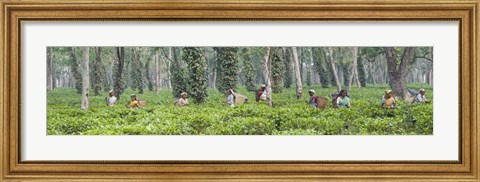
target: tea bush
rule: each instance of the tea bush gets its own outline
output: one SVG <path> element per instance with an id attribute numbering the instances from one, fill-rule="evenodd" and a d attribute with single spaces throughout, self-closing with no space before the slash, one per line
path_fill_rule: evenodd
<path id="1" fill-rule="evenodd" d="M 143 94 L 137 94 L 138 100 L 146 100 L 146 106 L 139 109 L 132 109 L 125 107 L 129 102 L 131 90 L 126 90 L 119 99 L 116 106 L 105 106 L 105 96 L 90 96 L 90 107 L 88 111 L 80 110 L 81 96 L 73 89 L 58 88 L 52 91 L 48 91 L 47 102 L 47 127 L 49 135 L 433 135 L 433 104 L 415 104 L 407 105 L 400 101 L 396 110 L 379 108 L 383 92 L 389 86 L 370 86 L 366 88 L 353 88 L 350 92 L 352 108 L 346 109 L 334 109 L 329 102 L 326 109 L 322 111 L 311 107 L 304 103 L 310 97 L 304 93 L 304 99 L 296 99 L 295 88 L 285 89 L 280 93 L 272 95 L 273 107 L 269 107 L 263 102 L 255 102 L 255 93 L 247 90 L 243 87 L 238 88 L 237 92 L 247 96 L 251 100 L 247 103 L 233 108 L 225 106 L 225 95 L 216 90 L 210 89 L 206 103 L 199 105 L 193 104 L 187 107 L 174 107 L 173 102 L 173 95 L 165 88 L 159 93 L 147 91 Z M 334 92 L 334 88 L 322 88 L 318 86 L 307 87 L 303 90 L 315 89 L 318 96 L 329 96 Z M 417 90 L 422 87 L 427 89 L 427 98 L 433 100 L 431 87 L 423 85 L 409 85 L 409 88 Z"/>

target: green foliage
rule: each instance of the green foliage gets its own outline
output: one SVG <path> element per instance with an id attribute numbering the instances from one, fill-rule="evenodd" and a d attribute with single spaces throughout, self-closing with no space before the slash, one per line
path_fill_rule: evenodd
<path id="1" fill-rule="evenodd" d="M 342 69 L 343 77 L 343 83 L 345 87 L 347 87 L 350 81 L 350 77 L 352 73 L 351 69 L 351 65 L 349 64 L 341 64 L 340 68 Z"/>
<path id="2" fill-rule="evenodd" d="M 252 91 L 256 90 L 255 83 L 255 72 L 253 62 L 250 56 L 250 48 L 244 48 L 242 49 L 243 57 L 243 62 L 244 66 L 243 70 L 245 82 L 245 86 L 247 89 L 248 90 Z"/>
<path id="3" fill-rule="evenodd" d="M 77 57 L 77 48 L 73 47 L 71 49 L 72 66 L 72 70 L 75 81 L 75 88 L 78 94 L 79 92 L 79 95 L 82 91 L 82 85 L 83 85 L 82 81 L 82 77 L 81 70 L 79 70 L 77 69 L 81 67 L 80 61 Z"/>
<path id="4" fill-rule="evenodd" d="M 117 98 L 120 98 L 120 96 L 123 92 L 125 88 L 124 78 L 125 76 L 124 72 L 125 56 L 125 52 L 123 47 L 118 47 L 114 48 L 115 57 L 113 74 L 114 78 L 114 85 L 113 85 Z"/>
<path id="5" fill-rule="evenodd" d="M 206 61 L 201 52 L 200 48 L 188 47 L 182 49 L 182 58 L 187 64 L 189 72 L 188 92 L 193 99 L 194 99 L 196 103 L 201 103 L 205 102 L 208 95 L 207 90 L 208 83 L 207 82 L 207 65 Z"/>
<path id="6" fill-rule="evenodd" d="M 357 62 L 358 78 L 360 82 L 361 87 L 365 87 L 367 86 L 366 71 L 364 65 L 364 60 L 360 58 Z"/>
<path id="7" fill-rule="evenodd" d="M 187 91 L 188 82 L 187 77 L 188 79 L 188 73 L 185 67 L 181 65 L 183 64 L 182 63 L 177 57 L 177 53 L 176 48 L 172 48 L 173 50 L 173 59 L 174 63 L 170 64 L 171 76 L 172 93 L 175 98 L 179 97 L 180 94 Z"/>
<path id="8" fill-rule="evenodd" d="M 326 109 L 322 111 L 307 106 L 304 101 L 295 99 L 295 89 L 285 89 L 283 93 L 273 95 L 273 108 L 262 102 L 252 102 L 231 108 L 224 106 L 224 93 L 211 89 L 209 91 L 208 102 L 201 104 L 193 104 L 187 107 L 173 107 L 173 98 L 170 92 L 164 88 L 158 95 L 153 91 L 147 91 L 143 94 L 137 94 L 138 99 L 146 101 L 147 105 L 139 109 L 131 109 L 124 106 L 129 103 L 129 97 L 121 97 L 116 106 L 105 106 L 105 96 L 90 96 L 90 108 L 87 112 L 77 108 L 81 101 L 81 95 L 76 93 L 74 89 L 68 89 L 60 88 L 47 92 L 47 131 L 49 135 L 433 135 L 433 104 L 419 104 L 407 105 L 400 101 L 396 110 L 386 109 L 381 109 L 380 104 L 383 90 L 388 89 L 388 85 L 363 87 L 350 90 L 352 109 L 334 109 L 329 102 Z M 327 96 L 334 90 L 321 88 L 319 84 L 309 87 L 304 87 L 304 91 L 311 89 L 317 90 L 317 96 Z M 409 85 L 409 88 L 416 90 L 423 88 L 427 88 L 427 97 L 432 100 L 432 87 L 425 85 Z M 254 92 L 249 92 L 243 87 L 239 87 L 237 92 L 245 95 L 250 98 L 254 98 Z"/>
<path id="9" fill-rule="evenodd" d="M 216 51 L 217 71 L 217 78 L 218 82 L 217 87 L 219 91 L 224 92 L 226 89 L 231 88 L 235 88 L 237 83 L 238 71 L 239 70 L 238 61 L 236 58 L 236 53 L 238 48 L 232 47 L 214 47 L 215 53 Z"/>
<path id="10" fill-rule="evenodd" d="M 133 47 L 133 55 L 131 65 L 131 73 L 132 84 L 131 86 L 133 90 L 138 90 L 138 93 L 142 94 L 144 90 L 144 84 L 143 77 L 142 64 L 140 60 L 140 54 L 141 48 L 139 47 Z"/>
<path id="11" fill-rule="evenodd" d="M 275 48 L 273 51 L 275 52 L 271 55 L 273 56 L 271 60 L 271 67 L 272 87 L 272 92 L 275 93 L 281 93 L 282 91 L 282 82 L 284 77 L 285 71 L 285 65 L 284 60 L 282 60 L 279 54 L 281 53 L 280 50 L 281 49 Z"/>
<path id="12" fill-rule="evenodd" d="M 292 63 L 292 59 L 289 53 L 289 50 L 291 50 L 287 48 L 283 48 L 283 53 L 284 57 L 283 57 L 285 65 L 284 87 L 286 88 L 290 88 L 293 83 L 293 71 L 294 69 Z"/>
<path id="13" fill-rule="evenodd" d="M 100 95 L 100 93 L 102 90 L 105 82 L 106 82 L 105 78 L 106 76 L 105 71 L 105 67 L 102 62 L 101 56 L 102 52 L 102 48 L 100 47 L 96 47 L 95 50 L 95 59 L 92 59 L 93 63 L 91 69 L 91 80 L 93 80 L 93 87 L 94 93 L 96 96 Z"/>
<path id="14" fill-rule="evenodd" d="M 320 83 L 323 88 L 328 88 L 330 87 L 330 83 L 331 77 L 330 73 L 327 67 L 330 67 L 327 63 L 325 56 L 325 53 L 322 48 L 312 48 L 314 59 L 316 62 L 316 68 L 318 73 L 320 77 Z"/>
<path id="15" fill-rule="evenodd" d="M 307 68 L 306 78 L 307 76 L 306 82 L 307 86 L 311 86 L 312 85 L 312 81 L 311 76 L 312 78 L 312 73 L 310 72 L 312 72 L 310 68 L 309 69 L 310 66 L 310 64 Z"/>
<path id="16" fill-rule="evenodd" d="M 149 91 L 153 91 L 153 83 L 151 78 L 150 77 L 150 70 L 149 70 L 151 58 L 147 58 L 147 60 L 145 64 L 145 70 L 146 74 L 145 74 L 147 82 L 147 86 Z"/>

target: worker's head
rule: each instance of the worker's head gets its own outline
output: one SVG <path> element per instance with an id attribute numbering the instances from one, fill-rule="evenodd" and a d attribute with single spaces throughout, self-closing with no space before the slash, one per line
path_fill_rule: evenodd
<path id="1" fill-rule="evenodd" d="M 227 96 L 228 95 L 233 94 L 233 90 L 230 88 L 229 87 L 226 91 Z"/>
<path id="2" fill-rule="evenodd" d="M 111 90 L 107 93 L 109 93 L 109 96 L 113 96 L 114 94 L 114 90 Z"/>
<path id="3" fill-rule="evenodd" d="M 262 85 L 261 86 L 261 90 L 265 90 L 266 89 L 266 85 L 264 84 Z"/>
<path id="4" fill-rule="evenodd" d="M 180 95 L 181 98 L 187 98 L 188 96 L 189 95 L 185 92 L 182 92 Z"/>
<path id="5" fill-rule="evenodd" d="M 135 94 L 131 94 L 130 99 L 131 97 L 131 101 L 133 101 L 137 100 L 137 99 Z"/>
<path id="6" fill-rule="evenodd" d="M 422 87 L 419 91 L 419 93 L 423 96 L 426 92 L 427 91 L 423 88 Z"/>
<path id="7" fill-rule="evenodd" d="M 344 97 L 347 96 L 348 92 L 347 90 L 343 89 L 340 91 L 340 95 Z"/>
<path id="8" fill-rule="evenodd" d="M 308 91 L 310 92 L 308 92 L 310 96 L 312 96 L 316 93 L 315 92 L 312 88 L 311 90 Z"/>
<path id="9" fill-rule="evenodd" d="M 393 95 L 393 91 L 391 90 L 386 90 L 385 93 L 385 97 L 388 98 L 392 97 Z"/>

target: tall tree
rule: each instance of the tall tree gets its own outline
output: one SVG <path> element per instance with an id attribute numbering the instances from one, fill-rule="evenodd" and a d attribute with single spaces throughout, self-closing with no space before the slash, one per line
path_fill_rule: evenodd
<path id="1" fill-rule="evenodd" d="M 91 48 L 85 47 L 83 49 L 83 66 L 82 83 L 83 81 L 82 88 L 82 102 L 81 109 L 86 110 L 88 110 L 89 106 L 88 94 L 89 88 L 88 88 L 90 84 L 89 83 L 89 49 Z"/>
<path id="2" fill-rule="evenodd" d="M 243 74 L 245 81 L 245 85 L 247 89 L 248 90 L 252 91 L 256 89 L 255 86 L 255 80 L 254 82 L 255 77 L 255 73 L 254 69 L 253 62 L 250 56 L 251 52 L 250 53 L 250 48 L 246 47 L 245 49 L 244 47 L 242 51 L 243 55 L 243 62 L 244 66 L 243 70 L 244 76 Z"/>
<path id="3" fill-rule="evenodd" d="M 365 60 L 361 57 L 359 57 L 358 62 L 357 68 L 358 72 L 358 79 L 360 83 L 361 87 L 366 87 L 367 85 L 366 72 L 364 64 L 365 66 Z"/>
<path id="4" fill-rule="evenodd" d="M 292 52 L 293 58 L 295 65 L 295 73 L 296 85 L 296 89 L 297 99 L 299 99 L 303 97 L 302 92 L 302 82 L 300 68 L 301 70 L 300 66 L 298 54 L 296 47 L 292 47 Z"/>
<path id="5" fill-rule="evenodd" d="M 92 68 L 93 78 L 95 79 L 92 79 L 94 83 L 93 82 L 93 87 L 95 96 L 99 96 L 105 81 L 105 68 L 103 65 L 101 57 L 102 49 L 101 47 L 96 47 L 95 50 L 95 60 L 93 63 Z"/>
<path id="6" fill-rule="evenodd" d="M 351 77 L 349 77 L 349 81 L 348 85 L 347 90 L 350 90 L 351 88 L 352 83 L 356 74 L 357 68 L 358 49 L 358 47 L 352 47 L 352 62 L 353 60 L 352 64 L 351 73 L 349 76 Z M 358 79 L 357 77 L 357 81 L 358 83 Z M 359 83 L 358 86 L 359 87 L 360 87 Z"/>
<path id="7" fill-rule="evenodd" d="M 233 47 L 215 47 L 214 49 L 217 53 L 217 59 L 219 67 L 217 67 L 218 71 L 217 73 L 220 79 L 219 80 L 219 85 L 217 85 L 218 90 L 222 91 L 222 92 L 229 88 L 235 88 L 236 86 L 238 74 L 238 62 L 235 56 L 236 56 L 237 48 Z"/>
<path id="8" fill-rule="evenodd" d="M 160 57 L 158 53 L 158 51 L 155 51 L 154 57 L 155 61 L 155 66 L 156 84 L 156 89 L 157 93 L 159 93 L 161 89 L 162 85 L 162 65 L 163 61 Z"/>
<path id="9" fill-rule="evenodd" d="M 285 71 L 284 82 L 284 86 L 285 88 L 289 88 L 291 87 L 293 76 L 292 78 L 293 70 L 291 60 L 291 58 L 289 54 L 288 55 L 288 50 L 290 50 L 284 47 L 282 49 L 284 64 L 285 62 Z"/>
<path id="10" fill-rule="evenodd" d="M 149 91 L 153 91 L 153 82 L 151 78 L 150 71 L 150 61 L 155 58 L 153 57 L 155 54 L 156 53 L 151 53 L 152 56 L 148 57 L 146 62 L 144 66 L 145 70 L 145 77 Z"/>
<path id="11" fill-rule="evenodd" d="M 343 78 L 343 85 L 348 88 L 351 80 L 351 76 L 353 76 L 351 69 L 352 67 L 350 63 L 344 63 L 346 62 L 340 64 L 341 71 Z"/>
<path id="12" fill-rule="evenodd" d="M 173 49 L 169 48 L 169 52 L 168 59 L 166 59 L 166 64 L 167 62 L 166 68 L 167 86 L 170 90 L 172 89 L 171 78 L 171 68 L 170 70 L 173 60 L 172 62 L 173 58 L 173 54 L 171 50 Z"/>
<path id="13" fill-rule="evenodd" d="M 183 66 L 178 58 L 177 53 L 177 48 L 173 47 L 169 48 L 170 53 L 173 57 L 173 64 L 170 64 L 171 66 L 170 70 L 174 70 L 170 73 L 172 73 L 171 77 L 172 93 L 174 97 L 179 97 L 182 92 L 187 92 L 187 83 L 188 85 L 187 79 L 188 75 L 187 74 L 186 68 Z"/>
<path id="14" fill-rule="evenodd" d="M 406 87 L 407 67 L 409 63 L 413 57 L 414 47 L 399 48 L 389 47 L 385 47 L 384 49 L 387 61 L 388 74 L 390 79 L 390 85 L 394 93 L 403 98 L 405 97 L 406 93 Z"/>
<path id="15" fill-rule="evenodd" d="M 337 72 L 334 59 L 333 56 L 333 49 L 331 47 L 327 47 L 328 51 L 327 56 L 329 57 L 332 71 L 333 73 L 333 78 L 335 79 L 335 83 L 337 87 L 338 92 L 339 91 L 341 90 L 341 86 L 339 81 Z"/>
<path id="16" fill-rule="evenodd" d="M 308 55 L 309 59 L 308 59 L 306 67 L 307 69 L 307 86 L 311 86 L 312 82 L 313 72 L 312 74 L 313 70 L 312 65 L 314 61 L 312 48 L 308 48 L 307 51 L 308 51 Z"/>
<path id="17" fill-rule="evenodd" d="M 189 91 L 190 96 L 194 99 L 196 103 L 201 103 L 205 102 L 208 95 L 207 90 L 208 85 L 207 78 L 207 64 L 205 59 L 202 54 L 201 48 L 188 47 L 182 48 L 182 60 L 186 61 L 189 72 L 188 93 Z"/>
<path id="18" fill-rule="evenodd" d="M 117 98 L 118 99 L 119 99 L 121 94 L 122 94 L 125 87 L 124 88 L 123 76 L 123 72 L 125 60 L 125 54 L 124 47 L 116 47 L 115 49 L 116 59 L 115 57 L 114 70 L 114 76 L 115 74 L 114 81 L 114 92 Z"/>
<path id="19" fill-rule="evenodd" d="M 72 65 L 72 70 L 75 82 L 75 87 L 77 91 L 77 93 L 82 93 L 82 87 L 83 89 L 82 82 L 82 74 L 78 68 L 82 66 L 81 65 L 78 61 L 76 55 L 76 47 L 72 47 L 71 49 Z"/>
<path id="20" fill-rule="evenodd" d="M 272 93 L 270 75 L 269 64 L 269 60 L 271 56 L 271 49 L 270 47 L 266 47 L 264 52 L 263 61 L 263 72 L 266 88 L 267 93 L 266 96 L 266 101 L 269 106 L 272 106 L 272 102 L 271 93 Z"/>
<path id="21" fill-rule="evenodd" d="M 319 48 L 314 48 L 313 50 L 313 54 L 317 64 L 316 68 L 320 78 L 320 83 L 323 88 L 327 88 L 330 87 L 330 81 L 331 79 L 329 73 L 327 69 L 325 55 L 323 49 Z"/>
<path id="22" fill-rule="evenodd" d="M 277 48 L 273 48 L 271 51 L 273 52 L 271 60 L 271 69 L 272 85 L 272 89 L 273 93 L 281 93 L 282 91 L 282 84 L 285 72 L 285 65 L 284 60 L 281 59 L 281 49 Z"/>
<path id="23" fill-rule="evenodd" d="M 47 63 L 47 88 L 48 90 L 52 90 L 54 89 L 53 78 L 53 68 L 54 68 L 53 64 L 54 52 L 53 47 L 50 47 L 48 52 Z"/>
<path id="24" fill-rule="evenodd" d="M 139 47 L 134 47 L 132 48 L 133 52 L 133 56 L 131 64 L 131 74 L 132 84 L 131 86 L 133 90 L 137 90 L 138 88 L 139 93 L 142 94 L 144 89 L 143 74 L 142 70 L 142 66 L 140 58 L 140 54 L 141 48 Z"/>

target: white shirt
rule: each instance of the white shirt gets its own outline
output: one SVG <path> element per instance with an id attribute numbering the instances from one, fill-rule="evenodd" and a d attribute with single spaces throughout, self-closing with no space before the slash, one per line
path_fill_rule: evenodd
<path id="1" fill-rule="evenodd" d="M 111 96 L 113 97 L 108 97 L 107 104 L 109 106 L 113 106 L 115 103 L 117 99 L 115 96 Z"/>
<path id="2" fill-rule="evenodd" d="M 425 96 L 426 95 L 417 94 L 416 99 L 417 102 L 423 102 L 427 100 Z"/>
<path id="3" fill-rule="evenodd" d="M 234 105 L 234 98 L 233 94 L 231 94 L 227 96 L 227 100 L 226 101 L 228 106 L 233 107 Z"/>

